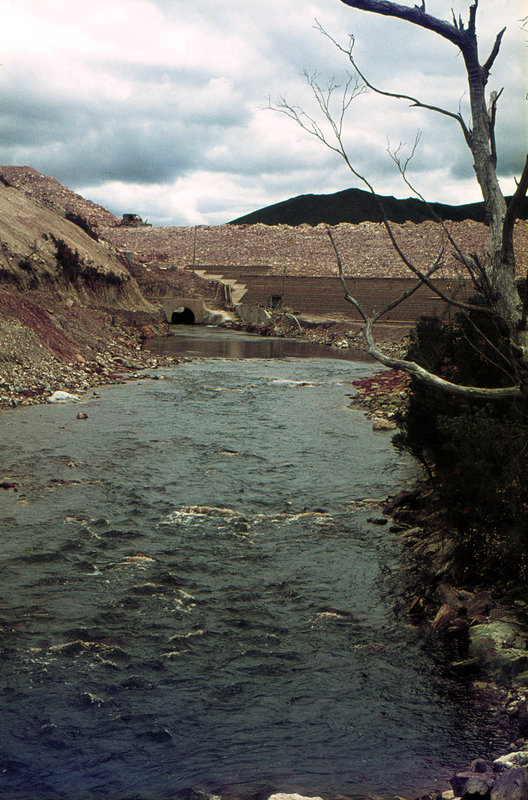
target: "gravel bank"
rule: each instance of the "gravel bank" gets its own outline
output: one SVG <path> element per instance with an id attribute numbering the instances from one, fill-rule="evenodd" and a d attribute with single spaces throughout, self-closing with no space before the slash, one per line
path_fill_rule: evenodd
<path id="1" fill-rule="evenodd" d="M 142 343 L 147 337 L 165 332 L 167 326 L 153 315 L 140 312 L 110 312 L 60 301 L 48 296 L 32 295 L 0 291 L 0 409 L 43 402 L 55 391 L 82 392 L 96 385 L 121 382 L 132 371 L 153 368 L 173 360 L 155 358 L 142 350 Z"/>

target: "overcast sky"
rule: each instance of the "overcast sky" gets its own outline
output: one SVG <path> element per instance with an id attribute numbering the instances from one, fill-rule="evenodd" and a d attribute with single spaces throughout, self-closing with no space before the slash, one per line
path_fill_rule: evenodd
<path id="1" fill-rule="evenodd" d="M 348 33 L 356 36 L 356 59 L 371 82 L 386 90 L 401 91 L 455 111 L 466 108 L 467 95 L 462 61 L 455 47 L 434 35 L 401 22 L 350 9 L 338 0 L 28 0 L 1 0 L 0 51 L 0 164 L 29 165 L 116 213 L 135 212 L 157 225 L 219 224 L 266 205 L 306 193 L 328 193 L 359 185 L 340 160 L 283 115 L 266 109 L 269 100 L 284 95 L 288 102 L 315 111 L 302 71 L 318 72 L 322 86 L 333 76 L 343 80 L 348 67 L 345 57 L 314 28 L 316 18 L 333 37 L 346 45 Z M 378 193 L 410 196 L 386 153 L 387 145 L 413 144 L 418 130 L 422 135 L 409 177 L 429 200 L 456 203 L 480 200 L 469 157 L 456 122 L 370 93 L 359 96 L 350 107 L 346 124 L 346 140 L 352 162 L 371 179 Z M 511 191 L 523 165 L 526 145 L 526 32 L 520 24 L 526 13 L 526 0 L 480 0 L 478 19 L 482 60 L 487 57 L 499 28 L 509 26 L 488 88 L 503 89 L 498 117 L 499 169 L 505 191 Z M 450 20 L 452 7 L 467 20 L 468 3 L 456 0 L 427 0 L 427 11 Z"/>

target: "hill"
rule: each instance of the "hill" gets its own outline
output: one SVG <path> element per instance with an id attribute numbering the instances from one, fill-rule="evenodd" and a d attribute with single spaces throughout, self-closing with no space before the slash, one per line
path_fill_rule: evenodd
<path id="1" fill-rule="evenodd" d="M 62 215 L 73 214 L 81 216 L 91 227 L 96 229 L 102 225 L 109 227 L 119 224 L 119 219 L 106 209 L 84 198 L 80 195 L 65 187 L 52 177 L 46 176 L 29 166 L 0 166 L 0 183 L 7 187 L 18 189 L 32 199 L 42 203 Z"/>
<path id="2" fill-rule="evenodd" d="M 348 189 L 337 193 L 318 195 L 312 194 L 300 195 L 255 211 L 234 220 L 229 224 L 257 224 L 274 225 L 283 224 L 294 226 L 305 224 L 313 226 L 323 223 L 334 226 L 341 223 L 382 222 L 383 218 L 378 201 L 371 193 L 358 189 Z M 459 221 L 471 220 L 484 223 L 484 209 L 482 203 L 477 203 L 455 206 L 438 203 L 427 204 L 415 198 L 397 199 L 392 196 L 379 196 L 389 221 L 402 224 L 406 222 L 420 223 L 437 218 L 444 220 Z M 525 199 L 520 215 L 521 219 L 528 219 L 528 201 Z"/>
<path id="3" fill-rule="evenodd" d="M 91 211 L 86 200 L 68 211 L 42 199 L 28 185 L 18 190 L 4 180 L 0 182 L 0 408 L 43 400 L 55 390 L 81 391 L 92 385 L 115 381 L 118 373 L 142 363 L 138 349 L 141 337 L 163 325 L 163 318 L 159 310 L 147 299 L 129 270 L 127 260 L 106 242 L 82 227 L 79 211 Z M 59 197 L 61 185 L 36 173 L 31 176 L 38 185 L 47 184 Z M 96 208 L 94 214 L 102 215 L 103 211 Z M 64 199 L 71 199 L 64 189 Z M 79 222 L 66 218 L 64 212 Z M 22 179 L 28 172 L 18 175 Z"/>
<path id="4" fill-rule="evenodd" d="M 84 391 L 90 386 L 116 381 L 123 372 L 154 364 L 158 360 L 141 351 L 141 342 L 147 337 L 167 331 L 165 317 L 157 298 L 163 294 L 215 297 L 216 285 L 193 274 L 146 267 L 99 235 L 103 227 L 105 231 L 119 230 L 120 220 L 104 208 L 87 200 L 48 176 L 43 175 L 31 167 L 0 166 L 0 409 L 44 400 L 55 390 Z"/>

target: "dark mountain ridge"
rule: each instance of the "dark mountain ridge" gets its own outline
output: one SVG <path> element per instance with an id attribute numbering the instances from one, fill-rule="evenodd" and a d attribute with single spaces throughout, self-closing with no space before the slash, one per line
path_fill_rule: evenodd
<path id="1" fill-rule="evenodd" d="M 283 224 L 294 226 L 305 224 L 315 226 L 322 223 L 333 225 L 341 223 L 382 222 L 383 218 L 377 199 L 371 193 L 359 189 L 351 188 L 336 193 L 318 195 L 312 194 L 300 195 L 255 211 L 231 221 L 231 224 L 258 224 L 274 225 Z M 415 198 L 402 199 L 379 195 L 379 199 L 382 203 L 389 221 L 396 223 L 414 222 L 418 223 L 433 219 L 460 221 L 467 220 L 485 222 L 484 206 L 482 202 L 455 206 L 438 203 L 427 203 Z M 520 218 L 528 219 L 528 201 L 525 197 L 521 209 Z"/>

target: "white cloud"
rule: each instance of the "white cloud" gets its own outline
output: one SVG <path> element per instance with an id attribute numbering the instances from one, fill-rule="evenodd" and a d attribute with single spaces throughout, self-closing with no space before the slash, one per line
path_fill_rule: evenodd
<path id="1" fill-rule="evenodd" d="M 269 97 L 285 94 L 289 102 L 309 107 L 310 99 L 301 75 L 304 67 L 329 75 L 346 72 L 346 59 L 313 28 L 315 19 L 343 43 L 350 32 L 356 35 L 356 54 L 362 68 L 380 88 L 405 92 L 431 103 L 468 113 L 463 63 L 455 47 L 432 34 L 379 16 L 351 10 L 338 0 L 251 0 L 228 0 L 219 4 L 204 0 L 90 0 L 6 0 L 0 33 L 2 112 L 0 116 L 0 163 L 29 164 L 120 214 L 132 209 L 153 221 L 178 224 L 226 221 L 256 208 L 301 193 L 338 191 L 355 183 L 343 164 L 286 118 L 261 110 Z M 412 164 L 412 178 L 432 201 L 461 202 L 479 199 L 469 157 L 456 123 L 408 107 L 408 103 L 366 95 L 352 105 L 345 136 L 360 171 L 365 171 L 381 194 L 409 195 L 385 153 L 387 142 L 412 144 L 418 129 L 422 131 L 421 145 Z M 490 53 L 498 28 L 509 25 L 490 82 L 490 90 L 503 88 L 498 117 L 499 161 L 507 190 L 513 188 L 512 174 L 521 170 L 526 139 L 525 96 L 526 89 L 524 0 L 480 0 L 478 16 L 481 54 Z M 426 0 L 428 12 L 451 19 L 451 6 L 467 20 L 469 1 Z"/>

